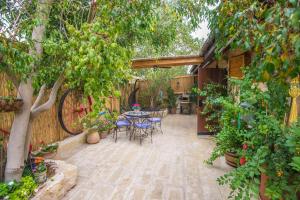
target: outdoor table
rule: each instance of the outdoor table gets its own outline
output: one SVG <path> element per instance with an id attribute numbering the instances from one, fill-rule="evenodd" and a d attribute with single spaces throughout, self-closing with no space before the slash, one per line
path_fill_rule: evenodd
<path id="1" fill-rule="evenodd" d="M 124 115 L 128 117 L 135 118 L 146 118 L 150 116 L 150 112 L 140 111 L 127 111 L 129 112 L 125 112 Z"/>

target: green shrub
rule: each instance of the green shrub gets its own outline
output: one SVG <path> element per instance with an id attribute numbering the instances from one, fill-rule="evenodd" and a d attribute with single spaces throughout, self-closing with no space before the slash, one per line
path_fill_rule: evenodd
<path id="1" fill-rule="evenodd" d="M 11 200 L 27 200 L 30 198 L 37 186 L 36 182 L 34 181 L 33 177 L 29 176 L 25 176 L 24 178 L 23 176 L 20 182 L 12 181 L 8 183 L 0 183 L 0 198 L 5 198 Z"/>

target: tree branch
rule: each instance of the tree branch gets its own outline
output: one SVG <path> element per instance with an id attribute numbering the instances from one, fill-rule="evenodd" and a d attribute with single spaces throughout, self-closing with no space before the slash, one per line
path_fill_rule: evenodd
<path id="1" fill-rule="evenodd" d="M 40 105 L 45 93 L 46 87 L 45 83 L 44 86 L 43 84 L 39 91 L 39 93 L 34 103 L 31 108 L 31 112 L 32 111 L 38 107 Z"/>
<path id="2" fill-rule="evenodd" d="M 31 111 L 32 116 L 35 117 L 36 115 L 49 109 L 52 107 L 56 100 L 57 94 L 60 87 L 65 79 L 62 73 L 55 83 L 51 91 L 48 101 L 41 105 L 36 108 L 33 108 Z"/>

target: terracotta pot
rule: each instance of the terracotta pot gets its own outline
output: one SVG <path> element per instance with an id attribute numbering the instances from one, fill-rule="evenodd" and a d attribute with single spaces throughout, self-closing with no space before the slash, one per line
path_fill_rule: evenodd
<path id="1" fill-rule="evenodd" d="M 100 138 L 103 139 L 107 137 L 108 133 L 108 131 L 104 131 L 100 133 Z"/>
<path id="2" fill-rule="evenodd" d="M 238 157 L 235 153 L 231 153 L 227 152 L 229 153 L 225 153 L 225 160 L 227 164 L 231 166 L 236 168 L 238 165 Z"/>
<path id="3" fill-rule="evenodd" d="M 268 177 L 267 175 L 262 173 L 261 175 L 260 188 L 259 187 L 260 191 L 260 196 L 261 200 L 271 200 L 265 196 L 265 191 L 268 178 Z"/>
<path id="4" fill-rule="evenodd" d="M 176 114 L 176 110 L 178 109 L 175 108 L 169 108 L 169 113 L 172 114 Z"/>
<path id="5" fill-rule="evenodd" d="M 100 141 L 100 137 L 98 132 L 96 131 L 91 131 L 93 132 L 89 132 L 87 135 L 87 139 L 86 140 L 88 144 L 95 144 L 99 142 Z"/>

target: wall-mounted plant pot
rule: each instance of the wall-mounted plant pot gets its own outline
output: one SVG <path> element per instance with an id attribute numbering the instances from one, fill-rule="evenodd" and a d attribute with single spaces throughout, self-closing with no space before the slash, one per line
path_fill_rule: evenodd
<path id="1" fill-rule="evenodd" d="M 231 153 L 227 152 L 229 153 L 225 153 L 225 160 L 227 164 L 231 166 L 236 168 L 238 165 L 238 157 L 235 153 Z"/>
<path id="2" fill-rule="evenodd" d="M 0 97 L 0 112 L 12 112 L 20 110 L 23 104 L 23 100 L 18 98 L 8 98 Z"/>
<path id="3" fill-rule="evenodd" d="M 95 144 L 99 142 L 100 141 L 100 137 L 98 132 L 95 130 L 93 131 L 89 131 L 89 133 L 85 136 L 87 137 L 86 140 L 88 144 Z"/>

